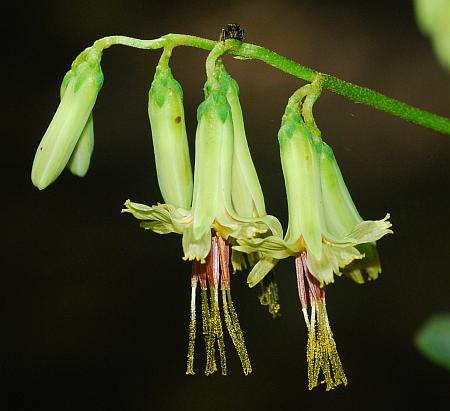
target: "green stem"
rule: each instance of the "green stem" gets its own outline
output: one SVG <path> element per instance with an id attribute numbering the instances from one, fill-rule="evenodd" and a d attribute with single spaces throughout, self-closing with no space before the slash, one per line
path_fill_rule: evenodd
<path id="1" fill-rule="evenodd" d="M 247 43 L 241 43 L 236 40 L 227 40 L 226 43 L 230 43 L 230 48 L 227 53 L 243 59 L 253 59 L 262 61 L 282 71 L 308 82 L 312 82 L 317 74 L 321 74 L 323 88 L 340 95 L 356 103 L 364 104 L 398 117 L 415 124 L 446 134 L 450 134 L 450 119 L 414 107 L 367 88 L 356 85 L 327 74 L 323 74 L 313 69 L 301 65 L 289 59 L 263 47 Z M 160 38 L 151 40 L 143 40 L 122 36 L 114 36 L 106 37 L 96 41 L 93 46 L 101 50 L 117 44 L 143 49 L 157 49 L 168 46 L 188 46 L 211 51 L 217 43 L 216 41 L 188 35 L 176 34 L 169 34 Z"/>

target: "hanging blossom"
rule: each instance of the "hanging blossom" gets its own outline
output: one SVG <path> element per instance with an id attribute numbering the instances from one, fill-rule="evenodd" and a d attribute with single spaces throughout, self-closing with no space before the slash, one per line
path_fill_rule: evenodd
<path id="1" fill-rule="evenodd" d="M 280 259 L 294 256 L 299 296 L 308 333 L 307 354 L 309 390 L 317 386 L 322 372 L 328 390 L 340 384 L 347 385 L 347 379 L 340 360 L 327 315 L 324 286 L 334 281 L 334 275 L 346 274 L 357 282 L 364 282 L 364 273 L 371 279 L 376 279 L 381 270 L 375 242 L 388 233 L 392 233 L 388 214 L 384 219 L 376 221 L 364 221 L 360 216 L 353 202 L 343 179 L 331 148 L 323 142 L 312 115 L 312 107 L 320 92 L 320 76 L 313 84 L 302 87 L 289 99 L 278 135 L 281 159 L 287 195 L 289 224 L 285 237 L 275 234 L 262 238 L 238 239 L 236 250 L 249 253 L 260 252 L 262 257 L 248 275 L 248 283 L 252 287 L 261 281 Z M 308 314 L 308 301 L 310 309 Z"/>
<path id="2" fill-rule="evenodd" d="M 165 203 L 149 206 L 127 200 L 123 211 L 130 213 L 141 222 L 141 227 L 163 234 L 171 232 L 181 234 L 185 260 L 193 261 L 191 281 L 191 314 L 186 374 L 194 374 L 194 352 L 196 333 L 196 292 L 199 284 L 201 291 L 202 320 L 206 351 L 205 373 L 209 375 L 217 370 L 215 351 L 216 343 L 219 354 L 222 375 L 226 375 L 227 371 L 224 340 L 219 304 L 220 296 L 226 327 L 238 354 L 245 374 L 252 370 L 243 335 L 231 297 L 230 286 L 229 258 L 230 244 L 237 244 L 238 240 L 248 239 L 265 234 L 282 236 L 282 229 L 278 220 L 266 214 L 261 190 L 248 149 L 237 91 L 220 62 L 217 63 L 205 86 L 205 101 L 199 106 L 197 114 L 198 125 L 196 134 L 194 179 L 192 193 L 188 190 L 190 173 L 189 154 L 186 139 L 181 87 L 173 77 L 167 63 L 171 52 L 168 48 L 162 55 L 149 94 L 149 112 L 154 144 L 158 181 Z M 242 257 L 231 258 L 237 265 L 242 262 Z M 238 184 L 246 188 L 239 191 L 233 190 Z M 248 210 L 242 215 L 237 212 L 238 208 Z M 174 161 L 173 154 L 178 153 L 179 161 Z"/>
<path id="3" fill-rule="evenodd" d="M 238 215 L 244 217 L 263 217 L 267 215 L 263 193 L 261 187 L 248 145 L 246 135 L 242 111 L 239 99 L 239 85 L 229 74 L 219 59 L 216 67 L 220 84 L 230 106 L 233 121 L 234 147 L 232 169 L 231 195 L 233 208 Z M 280 306 L 277 283 L 273 271 L 259 283 L 261 288 L 259 296 L 260 304 L 267 307 L 270 314 L 275 318 L 279 316 Z M 233 248 L 231 255 L 231 260 L 234 271 L 241 271 L 254 266 L 262 255 L 258 252 L 246 254 Z M 231 245 L 237 245 L 233 239 Z M 263 237 L 268 234 L 259 234 Z"/>

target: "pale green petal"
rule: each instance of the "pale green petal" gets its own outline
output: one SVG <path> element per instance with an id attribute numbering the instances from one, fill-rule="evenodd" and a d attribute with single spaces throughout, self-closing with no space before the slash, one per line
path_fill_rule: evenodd
<path id="1" fill-rule="evenodd" d="M 81 177 L 85 176 L 89 168 L 94 147 L 94 132 L 93 117 L 92 113 L 91 113 L 75 147 L 67 165 L 72 174 Z"/>
<path id="2" fill-rule="evenodd" d="M 234 271 L 242 271 L 248 267 L 247 259 L 246 256 L 248 255 L 242 252 L 232 249 L 231 257 L 231 261 L 232 265 Z"/>
<path id="3" fill-rule="evenodd" d="M 263 193 L 260 184 L 252 159 L 248 145 L 245 130 L 241 106 L 239 100 L 239 89 L 237 83 L 225 71 L 222 75 L 222 80 L 226 83 L 227 89 L 227 99 L 230 105 L 232 114 L 234 131 L 234 146 L 233 169 L 232 183 L 233 197 L 233 204 L 238 214 L 247 217 L 255 217 L 265 215 L 266 213 Z"/>
<path id="4" fill-rule="evenodd" d="M 228 215 L 225 219 L 224 217 L 218 219 L 214 225 L 215 230 L 220 233 L 223 238 L 228 239 L 228 237 L 232 237 L 234 239 L 249 239 L 256 236 L 261 237 L 266 237 L 272 234 L 282 239 L 282 228 L 280 223 L 275 217 L 267 215 L 259 218 L 244 218 L 235 214 L 232 216 Z"/>
<path id="5" fill-rule="evenodd" d="M 308 268 L 312 275 L 319 281 L 321 285 L 331 283 L 334 281 L 333 269 L 330 262 L 328 258 L 324 255 L 319 259 L 315 258 L 313 254 L 307 254 L 307 262 Z"/>
<path id="6" fill-rule="evenodd" d="M 150 230 L 156 233 L 161 234 L 166 234 L 176 232 L 174 229 L 173 225 L 171 222 L 161 221 L 143 221 L 140 223 L 140 227 L 146 230 Z"/>
<path id="7" fill-rule="evenodd" d="M 354 267 L 356 268 L 350 268 L 346 267 L 343 272 L 343 273 L 351 279 L 358 284 L 364 284 L 365 282 L 364 277 L 360 268 Z M 353 264 L 349 265 L 352 266 L 352 265 Z"/>
<path id="8" fill-rule="evenodd" d="M 274 258 L 266 256 L 260 259 L 252 269 L 247 278 L 247 282 L 251 288 L 253 287 L 261 281 L 274 267 L 278 262 L 278 260 Z"/>
<path id="9" fill-rule="evenodd" d="M 384 219 L 380 220 L 373 221 L 369 220 L 364 221 L 355 226 L 353 230 L 338 243 L 346 243 L 354 245 L 365 243 L 370 243 L 380 239 L 385 235 L 394 232 L 389 229 L 392 225 L 388 220 L 391 215 L 387 214 Z"/>
<path id="10" fill-rule="evenodd" d="M 330 244 L 324 244 L 323 253 L 320 259 L 318 259 L 311 253 L 307 253 L 307 264 L 311 273 L 322 285 L 334 282 L 334 273 L 340 275 L 340 268 L 344 267 L 351 263 L 354 260 L 363 258 L 363 255 L 354 247 L 336 247 Z"/>
<path id="11" fill-rule="evenodd" d="M 196 260 L 204 262 L 206 258 L 210 251 L 211 243 L 211 230 L 208 230 L 199 238 L 195 236 L 191 225 L 184 232 L 183 236 L 182 243 L 184 254 L 183 260 Z"/>
<path id="12" fill-rule="evenodd" d="M 361 244 L 356 247 L 361 254 L 364 254 L 364 258 L 359 260 L 354 261 L 343 269 L 343 274 L 349 277 L 353 280 L 358 283 L 364 283 L 365 279 L 364 277 L 364 273 L 366 274 L 369 280 L 376 280 L 381 272 L 381 266 L 378 253 L 376 247 L 376 243 L 368 243 L 366 244 Z"/>
<path id="13" fill-rule="evenodd" d="M 348 190 L 332 150 L 327 144 L 322 142 L 322 149 L 320 159 L 320 168 L 322 192 L 324 208 L 324 212 L 327 230 L 335 237 L 339 238 L 350 233 L 357 224 L 363 221 L 356 208 Z"/>
<path id="14" fill-rule="evenodd" d="M 146 229 L 150 229 L 158 233 L 162 233 L 163 234 L 171 232 L 182 234 L 187 228 L 191 224 L 192 220 L 188 211 L 168 204 L 160 204 L 153 206 L 148 206 L 143 204 L 131 202 L 129 199 L 125 203 L 126 208 L 122 210 L 122 213 L 130 213 L 137 219 L 146 222 L 140 225 Z"/>
<path id="15" fill-rule="evenodd" d="M 240 239 L 238 241 L 238 246 L 232 248 L 246 253 L 261 252 L 265 256 L 272 257 L 279 260 L 287 257 L 296 255 L 298 250 L 288 247 L 284 240 L 278 237 L 272 236 L 264 238 Z"/>

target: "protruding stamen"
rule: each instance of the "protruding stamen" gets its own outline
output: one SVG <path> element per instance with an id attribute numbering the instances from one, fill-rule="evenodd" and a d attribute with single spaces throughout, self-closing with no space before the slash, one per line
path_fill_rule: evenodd
<path id="1" fill-rule="evenodd" d="M 212 312 L 212 316 L 213 326 L 214 333 L 217 339 L 218 346 L 221 365 L 222 375 L 227 375 L 227 369 L 225 349 L 224 338 L 222 327 L 222 323 L 220 315 L 219 304 L 218 288 L 213 288 L 215 289 L 211 289 L 211 298 L 212 300 L 214 295 L 214 304 Z"/>
<path id="2" fill-rule="evenodd" d="M 267 306 L 270 314 L 275 318 L 280 316 L 280 306 L 277 283 L 273 272 L 271 270 L 260 282 L 261 292 L 258 297 L 261 305 Z"/>
<path id="3" fill-rule="evenodd" d="M 220 255 L 221 282 L 222 298 L 222 302 L 225 321 L 228 331 L 240 359 L 245 376 L 252 372 L 250 361 L 247 351 L 243 334 L 242 329 L 241 329 L 231 296 L 230 285 L 231 287 L 231 281 L 229 269 L 229 246 L 224 239 L 219 236 L 216 236 Z"/>
<path id="4" fill-rule="evenodd" d="M 307 355 L 308 375 L 308 387 L 310 390 L 317 385 L 318 371 L 315 374 L 315 357 L 317 341 L 316 340 L 316 308 L 314 305 L 311 309 L 311 315 L 310 326 L 308 330 L 308 337 L 306 355 Z"/>
<path id="5" fill-rule="evenodd" d="M 201 266 L 202 270 L 200 272 L 199 279 L 201 287 L 202 313 L 202 325 L 205 344 L 206 356 L 205 374 L 209 375 L 215 372 L 217 368 L 215 361 L 215 354 L 214 343 L 215 339 L 214 334 L 207 292 L 207 265 L 203 264 Z M 209 257 L 207 262 L 209 264 Z"/>
<path id="6" fill-rule="evenodd" d="M 203 332 L 205 344 L 206 356 L 205 374 L 209 375 L 215 372 L 217 369 L 215 361 L 214 338 L 214 333 L 212 327 L 212 323 L 209 306 L 208 300 L 207 289 L 203 287 L 201 291 L 202 301 L 202 310 Z"/>
<path id="7" fill-rule="evenodd" d="M 191 277 L 191 298 L 190 315 L 189 334 L 189 338 L 187 360 L 187 364 L 186 375 L 194 375 L 194 356 L 195 350 L 196 328 L 196 292 L 198 280 L 199 267 L 200 263 L 198 262 L 194 262 Z"/>
<path id="8" fill-rule="evenodd" d="M 236 341 L 235 346 L 237 351 L 240 358 L 243 369 L 245 376 L 252 372 L 252 369 L 246 346 L 244 337 L 233 302 L 231 296 L 231 290 L 226 290 L 227 301 L 232 323 L 236 337 Z"/>
<path id="9" fill-rule="evenodd" d="M 297 271 L 297 278 L 300 270 L 303 274 L 307 281 L 309 289 L 309 297 L 311 308 L 311 313 L 308 336 L 307 350 L 308 378 L 309 382 L 308 387 L 310 390 L 316 387 L 319 383 L 319 375 L 321 370 L 324 376 L 327 390 L 332 389 L 341 384 L 347 385 L 347 379 L 340 360 L 327 315 L 325 299 L 325 290 L 321 288 L 317 280 L 312 276 L 307 267 L 306 259 L 306 255 L 303 254 L 297 258 L 301 260 L 301 269 Z M 298 279 L 299 289 L 299 294 L 303 294 L 306 301 L 306 291 L 304 279 Z M 301 292 L 300 287 L 304 287 Z"/>
<path id="10" fill-rule="evenodd" d="M 302 255 L 300 255 L 295 258 L 296 275 L 297 279 L 297 285 L 299 297 L 305 322 L 308 330 L 310 329 L 310 322 L 308 317 L 307 308 L 307 300 L 305 282 L 304 278 L 305 276 L 304 268 L 302 259 Z"/>
<path id="11" fill-rule="evenodd" d="M 208 256 L 206 268 L 208 281 L 210 290 L 210 299 L 211 307 L 210 311 L 211 315 L 211 323 L 213 335 L 214 335 L 212 344 L 214 345 L 214 340 L 217 338 L 220 359 L 221 363 L 222 375 L 227 375 L 225 348 L 219 305 L 219 296 L 218 296 L 220 276 L 220 254 L 218 241 L 217 237 L 212 237 L 211 250 Z"/>

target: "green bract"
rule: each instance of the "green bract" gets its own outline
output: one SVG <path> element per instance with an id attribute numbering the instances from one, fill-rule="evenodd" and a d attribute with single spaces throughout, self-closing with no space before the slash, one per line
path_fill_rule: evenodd
<path id="1" fill-rule="evenodd" d="M 33 184 L 40 189 L 44 189 L 57 178 L 69 161 L 82 133 L 84 142 L 79 147 L 70 168 L 75 174 L 82 175 L 87 171 L 92 147 L 91 141 L 93 134 L 92 124 L 87 124 L 89 119 L 99 91 L 103 83 L 103 76 L 100 66 L 101 52 L 93 48 L 88 48 L 74 62 L 71 69 L 65 76 L 61 89 L 62 99 L 54 116 L 37 149 L 33 164 L 31 176 Z M 84 157 L 81 161 L 78 156 Z"/>
<path id="2" fill-rule="evenodd" d="M 165 202 L 178 207 L 189 208 L 192 200 L 192 173 L 185 124 L 182 87 L 174 78 L 169 67 L 165 64 L 160 63 L 156 69 L 156 73 L 149 92 L 148 112 L 151 125 L 154 153 L 159 186 Z"/>
<path id="3" fill-rule="evenodd" d="M 292 97 L 287 105 L 278 136 L 288 204 L 289 226 L 284 239 L 280 236 L 239 240 L 239 245 L 235 249 L 245 252 L 261 252 L 263 256 L 250 273 L 248 279 L 250 286 L 254 286 L 271 270 L 278 260 L 291 256 L 298 256 L 305 251 L 309 271 L 322 284 L 333 282 L 333 274 L 341 274 L 341 270 L 356 260 L 363 260 L 365 250 L 368 254 L 367 262 L 348 267 L 348 274 L 356 281 L 362 282 L 361 270 L 367 271 L 370 278 L 376 278 L 380 270 L 377 254 L 372 243 L 391 231 L 388 227 L 392 225 L 387 221 L 388 215 L 381 221 L 363 221 L 359 215 L 348 192 L 332 151 L 304 121 L 301 114 L 301 99 Z"/>

